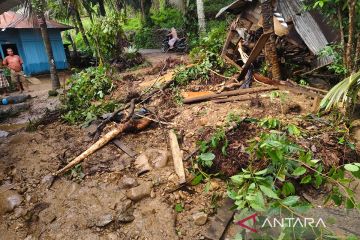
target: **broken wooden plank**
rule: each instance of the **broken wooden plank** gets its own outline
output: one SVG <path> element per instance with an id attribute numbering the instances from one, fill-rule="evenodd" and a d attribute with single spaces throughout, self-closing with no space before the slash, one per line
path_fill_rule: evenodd
<path id="1" fill-rule="evenodd" d="M 179 178 L 179 184 L 182 184 L 186 182 L 185 171 L 184 172 L 183 159 L 183 154 L 179 146 L 176 134 L 175 134 L 174 130 L 170 130 L 169 133 L 170 146 L 174 163 L 174 165 L 175 171 Z"/>
<path id="2" fill-rule="evenodd" d="M 114 145 L 115 145 L 125 153 L 132 158 L 134 158 L 137 154 L 124 143 L 120 140 L 116 139 L 112 141 Z"/>
<path id="3" fill-rule="evenodd" d="M 205 101 L 217 98 L 224 97 L 232 96 L 241 95 L 252 93 L 261 92 L 267 91 L 278 90 L 278 87 L 260 87 L 256 88 L 240 89 L 239 90 L 227 91 L 221 93 L 213 94 L 206 95 L 198 97 L 184 99 L 184 101 L 182 101 L 186 104 L 194 103 L 198 102 Z"/>
<path id="4" fill-rule="evenodd" d="M 314 114 L 318 112 L 319 110 L 320 105 L 321 101 L 321 98 L 319 97 L 315 97 L 313 101 L 312 109 L 312 113 L 314 113 Z"/>
<path id="5" fill-rule="evenodd" d="M 183 98 L 191 98 L 203 96 L 205 95 L 214 94 L 214 92 L 210 91 L 207 91 L 203 92 L 182 92 L 181 94 Z"/>
<path id="6" fill-rule="evenodd" d="M 233 207 L 234 203 L 230 198 L 226 198 L 228 199 L 225 199 L 224 205 L 220 207 L 217 211 L 217 213 L 214 218 L 210 219 L 210 225 L 208 229 L 206 231 L 204 235 L 207 239 L 216 240 L 218 240 L 222 238 L 226 229 L 233 217 L 234 213 L 234 211 L 230 209 Z"/>
<path id="7" fill-rule="evenodd" d="M 239 101 L 246 101 L 251 100 L 256 98 L 256 96 L 252 96 L 250 95 L 248 96 L 239 96 L 227 98 L 221 99 L 213 100 L 214 103 L 223 103 Z"/>
<path id="8" fill-rule="evenodd" d="M 247 72 L 251 65 L 257 58 L 262 51 L 272 32 L 268 32 L 263 34 L 262 34 L 249 56 L 248 61 L 242 66 L 242 70 L 240 73 L 239 79 L 240 79 L 244 78 Z"/>

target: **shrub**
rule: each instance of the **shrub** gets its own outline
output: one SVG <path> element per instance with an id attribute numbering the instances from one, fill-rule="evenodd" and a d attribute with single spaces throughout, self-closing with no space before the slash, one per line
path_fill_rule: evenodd
<path id="1" fill-rule="evenodd" d="M 155 27 L 162 28 L 167 28 L 167 29 L 172 27 L 179 28 L 183 28 L 184 26 L 184 21 L 182 15 L 182 14 L 179 10 L 172 8 L 165 8 L 155 12 L 151 15 L 151 18 L 155 26 Z"/>
<path id="2" fill-rule="evenodd" d="M 210 54 L 214 54 L 219 55 L 222 49 L 224 42 L 226 38 L 227 28 L 227 23 L 225 22 L 221 22 L 215 21 L 217 22 L 212 22 L 209 25 L 211 28 L 206 37 L 202 38 L 199 42 L 193 43 L 193 48 L 191 52 L 190 53 L 190 57 L 194 60 L 196 61 L 200 61 L 206 58 L 206 56 Z"/>
<path id="3" fill-rule="evenodd" d="M 155 30 L 151 28 L 143 28 L 136 34 L 134 39 L 135 45 L 138 48 L 155 48 L 160 47 L 161 43 L 162 42 L 158 43 L 156 42 L 154 36 Z"/>
<path id="4" fill-rule="evenodd" d="M 63 117 L 66 121 L 72 124 L 82 122 L 84 122 L 84 125 L 88 124 L 102 114 L 111 111 L 113 111 L 116 106 L 114 102 L 110 101 L 105 101 L 104 97 L 112 91 L 113 87 L 112 81 L 106 72 L 106 67 L 91 67 L 75 74 L 67 81 L 70 87 L 63 99 L 64 109 L 66 113 Z"/>

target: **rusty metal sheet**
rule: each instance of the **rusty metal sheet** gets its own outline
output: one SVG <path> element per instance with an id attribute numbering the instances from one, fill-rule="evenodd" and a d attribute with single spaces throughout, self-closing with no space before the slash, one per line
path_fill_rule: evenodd
<path id="1" fill-rule="evenodd" d="M 7 11 L 0 15 L 0 28 L 3 29 L 8 28 L 25 29 L 40 28 L 34 23 L 38 22 L 33 20 L 35 19 L 30 18 L 30 19 L 20 14 L 16 13 L 12 11 Z M 50 20 L 46 20 L 47 26 L 48 28 L 53 29 L 63 29 L 61 30 L 71 29 L 72 27 L 62 24 L 55 22 L 57 21 Z"/>
<path id="2" fill-rule="evenodd" d="M 239 8 L 243 7 L 245 5 L 249 2 L 252 2 L 252 0 L 239 0 L 235 1 L 229 5 L 224 7 L 221 9 L 219 11 L 216 16 L 216 18 L 220 17 L 222 15 L 226 12 L 238 12 Z"/>

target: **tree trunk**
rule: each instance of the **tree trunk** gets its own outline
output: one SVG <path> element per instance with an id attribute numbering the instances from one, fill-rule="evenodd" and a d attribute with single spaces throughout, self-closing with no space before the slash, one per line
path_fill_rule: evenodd
<path id="1" fill-rule="evenodd" d="M 37 19 L 39 26 L 41 30 L 41 33 L 45 47 L 47 53 L 49 65 L 50 65 L 50 70 L 52 85 L 52 89 L 55 90 L 60 88 L 60 83 L 56 67 L 50 40 L 48 32 L 48 30 L 45 18 L 44 13 L 40 11 L 37 11 L 36 16 L 37 14 Z"/>
<path id="2" fill-rule="evenodd" d="M 343 62 L 344 66 L 346 66 L 346 62 L 347 60 L 346 56 L 345 43 L 345 38 L 343 22 L 343 18 L 341 8 L 342 7 L 338 6 L 337 13 L 338 20 L 339 24 L 339 28 L 341 40 L 341 46 L 343 46 Z"/>
<path id="3" fill-rule="evenodd" d="M 119 12 L 121 12 L 121 11 L 124 7 L 123 1 L 121 0 L 116 0 L 115 5 L 116 10 Z"/>
<path id="4" fill-rule="evenodd" d="M 357 36 L 357 41 L 355 55 L 354 66 L 353 68 L 355 72 L 359 71 L 360 70 L 359 68 L 360 52 L 360 33 L 358 33 Z"/>
<path id="5" fill-rule="evenodd" d="M 104 2 L 104 0 L 98 0 L 100 15 L 102 16 L 106 16 L 106 12 Z"/>
<path id="6" fill-rule="evenodd" d="M 201 37 L 205 35 L 206 33 L 206 25 L 204 9 L 204 5 L 203 0 L 196 0 L 197 6 L 198 25 L 199 27 L 199 34 Z"/>
<path id="7" fill-rule="evenodd" d="M 349 9 L 349 33 L 347 47 L 346 49 L 347 67 L 350 75 L 352 73 L 353 69 L 353 53 L 354 37 L 355 23 L 356 19 L 355 18 L 356 0 L 350 0 L 348 1 Z"/>
<path id="8" fill-rule="evenodd" d="M 74 13 L 75 21 L 76 22 L 83 39 L 84 42 L 86 46 L 90 49 L 91 49 L 91 47 L 88 39 L 86 35 L 85 30 L 83 26 L 79 11 L 76 9 L 74 9 Z"/>
<path id="9" fill-rule="evenodd" d="M 77 50 L 76 44 L 75 43 L 72 38 L 70 33 L 68 32 L 66 32 L 66 36 L 71 45 L 73 49 L 73 51 L 76 57 L 78 55 Z"/>
<path id="10" fill-rule="evenodd" d="M 281 75 L 281 71 L 276 50 L 275 39 L 275 34 L 273 33 L 270 37 L 265 47 L 265 54 L 267 65 L 271 68 L 272 78 L 275 80 L 280 80 L 282 79 Z M 263 20 L 263 28 L 264 32 L 273 32 L 274 30 L 273 12 L 272 1 L 270 0 L 265 0 L 261 5 Z"/>
<path id="11" fill-rule="evenodd" d="M 186 5 L 185 0 L 169 0 L 169 4 L 177 8 L 178 9 L 184 14 L 186 10 Z"/>

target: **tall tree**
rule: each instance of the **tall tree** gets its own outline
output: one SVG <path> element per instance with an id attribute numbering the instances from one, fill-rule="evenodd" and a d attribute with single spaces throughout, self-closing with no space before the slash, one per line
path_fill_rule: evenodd
<path id="1" fill-rule="evenodd" d="M 349 15 L 349 29 L 348 40 L 346 50 L 346 65 L 350 74 L 353 70 L 353 54 L 354 50 L 355 24 L 356 19 L 355 18 L 356 4 L 356 0 L 350 0 L 348 1 Z"/>
<path id="2" fill-rule="evenodd" d="M 265 56 L 267 64 L 270 67 L 272 75 L 272 78 L 276 80 L 281 80 L 281 71 L 276 50 L 275 39 L 275 35 L 276 34 L 272 33 L 265 47 Z M 271 0 L 262 0 L 261 6 L 263 21 L 263 28 L 264 32 L 274 32 L 274 31 L 273 8 Z"/>
<path id="3" fill-rule="evenodd" d="M 34 13 L 36 16 L 38 26 L 39 25 L 41 32 L 42 38 L 44 43 L 48 58 L 48 62 L 50 66 L 50 70 L 52 85 L 52 89 L 55 90 L 59 88 L 60 88 L 60 83 L 56 67 L 55 62 L 48 31 L 45 15 L 45 1 L 43 0 L 25 0 L 24 3 L 25 3 L 25 7 L 28 11 L 28 16 L 32 18 Z"/>
<path id="4" fill-rule="evenodd" d="M 198 18 L 199 34 L 200 36 L 204 36 L 206 33 L 206 22 L 205 18 L 204 5 L 203 0 L 196 0 L 197 6 L 197 14 Z"/>

